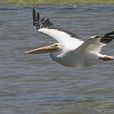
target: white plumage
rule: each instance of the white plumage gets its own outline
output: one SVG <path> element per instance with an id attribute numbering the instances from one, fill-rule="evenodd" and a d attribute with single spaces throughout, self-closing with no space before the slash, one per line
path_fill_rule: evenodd
<path id="1" fill-rule="evenodd" d="M 40 19 L 40 16 L 38 12 L 36 13 L 34 9 L 33 10 L 33 24 L 36 29 L 40 32 L 49 36 L 55 39 L 58 43 L 55 43 L 51 45 L 35 49 L 25 52 L 27 54 L 34 54 L 50 52 L 50 55 L 53 60 L 65 66 L 74 67 L 79 67 L 89 66 L 98 63 L 102 61 L 108 61 L 113 60 L 113 56 L 109 56 L 101 54 L 101 48 L 114 39 L 114 31 L 113 31 L 101 36 L 93 36 L 88 39 L 88 40 L 84 42 L 77 34 L 72 33 L 68 31 L 64 31 L 63 29 L 54 28 L 53 25 L 53 23 L 48 19 L 43 19 L 45 18 Z"/>

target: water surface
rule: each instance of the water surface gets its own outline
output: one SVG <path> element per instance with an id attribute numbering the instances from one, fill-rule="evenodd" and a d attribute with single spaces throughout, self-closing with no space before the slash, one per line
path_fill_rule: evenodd
<path id="1" fill-rule="evenodd" d="M 44 55 L 24 55 L 23 53 L 28 50 L 37 47 L 44 45 L 50 44 L 56 42 L 54 39 L 38 33 L 32 26 L 32 7 L 0 6 L 0 113 L 7 114 L 114 114 L 114 62 L 108 62 L 101 64 L 96 65 L 82 69 L 70 68 L 65 67 L 51 60 L 48 54 Z M 104 34 L 110 31 L 114 30 L 114 6 L 112 5 L 107 6 L 101 5 L 100 6 L 94 5 L 84 5 L 80 6 L 67 7 L 63 6 L 59 7 L 51 6 L 44 6 L 34 7 L 39 10 L 42 16 L 50 18 L 53 23 L 57 26 L 63 27 L 68 30 L 74 31 L 74 33 L 77 33 L 85 40 L 92 35 Z M 114 55 L 114 41 L 113 41 L 105 48 L 104 48 L 103 52 L 109 54 Z"/>

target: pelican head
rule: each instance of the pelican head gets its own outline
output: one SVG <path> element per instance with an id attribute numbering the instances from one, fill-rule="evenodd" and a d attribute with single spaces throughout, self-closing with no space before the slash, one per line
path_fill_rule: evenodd
<path id="1" fill-rule="evenodd" d="M 46 46 L 41 47 L 30 50 L 24 53 L 27 54 L 37 54 L 50 53 L 52 52 L 61 50 L 61 44 L 59 43 L 56 43 Z"/>

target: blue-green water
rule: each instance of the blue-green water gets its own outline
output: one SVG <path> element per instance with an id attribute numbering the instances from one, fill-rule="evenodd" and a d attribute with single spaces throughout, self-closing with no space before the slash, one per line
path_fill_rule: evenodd
<path id="1" fill-rule="evenodd" d="M 65 67 L 51 60 L 48 54 L 42 55 L 24 55 L 24 52 L 30 49 L 55 42 L 53 39 L 39 33 L 33 28 L 32 23 L 32 7 L 3 6 L 0 6 L 0 114 L 114 114 L 114 62 L 107 62 L 102 64 L 98 64 L 93 66 L 82 69 L 71 68 Z M 59 7 L 51 6 L 36 6 L 35 8 L 40 11 L 42 16 L 50 18 L 52 22 L 56 25 L 75 32 L 79 34 L 83 39 L 87 39 L 92 35 L 103 34 L 114 30 L 114 6 L 108 5 L 110 6 L 99 5 L 101 6 L 93 5 L 90 6 L 84 5 L 80 6 L 67 7 L 63 6 Z M 114 55 L 114 40 L 108 46 L 103 49 L 103 52 L 107 54 Z"/>

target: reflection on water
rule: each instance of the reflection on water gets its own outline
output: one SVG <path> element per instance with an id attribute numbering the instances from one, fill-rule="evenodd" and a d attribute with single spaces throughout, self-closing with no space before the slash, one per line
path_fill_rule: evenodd
<path id="1" fill-rule="evenodd" d="M 113 72 L 114 67 L 113 63 L 109 62 L 82 69 L 70 68 L 65 67 L 60 65 L 56 63 L 51 60 L 48 54 L 44 55 L 33 55 L 29 56 L 22 54 L 26 51 L 32 48 L 43 45 L 48 44 L 55 42 L 55 40 L 43 35 L 38 33 L 32 26 L 32 7 L 18 7 L 14 6 L 8 7 L 4 6 L 0 6 L 0 113 L 9 114 L 46 114 L 54 114 L 52 113 L 61 114 L 114 114 L 114 70 Z M 106 6 L 102 5 L 98 6 L 90 6 L 85 5 L 81 6 L 67 7 L 42 6 L 35 8 L 45 17 L 51 18 L 52 22 L 56 25 L 75 32 L 85 39 L 92 35 L 101 34 L 114 30 L 114 6 Z M 113 55 L 114 49 L 113 41 L 104 49 L 105 53 Z"/>

